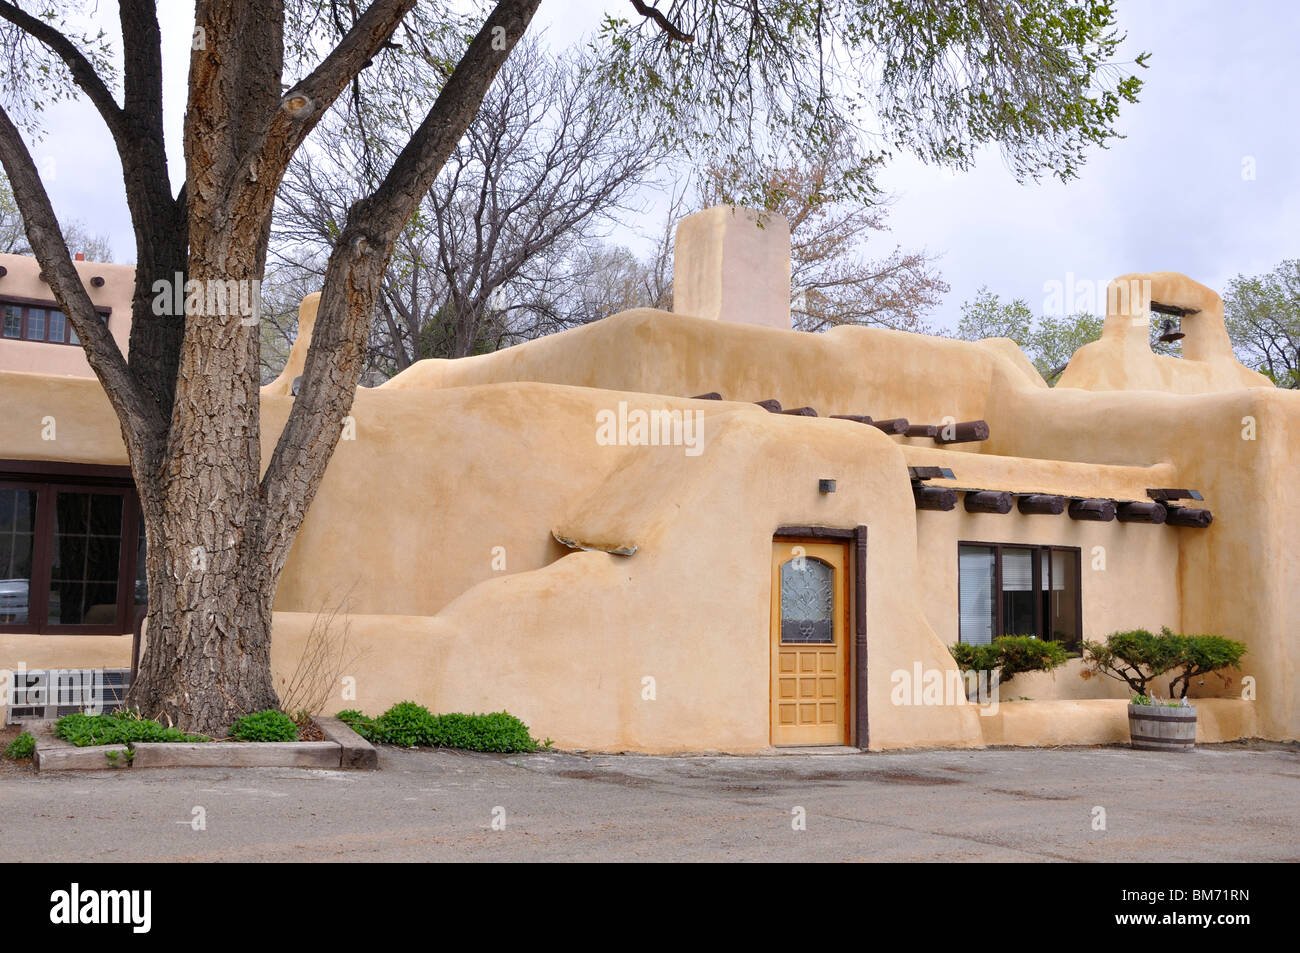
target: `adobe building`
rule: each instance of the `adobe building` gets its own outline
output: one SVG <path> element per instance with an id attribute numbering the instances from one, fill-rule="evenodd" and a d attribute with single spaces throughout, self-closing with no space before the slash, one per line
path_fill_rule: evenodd
<path id="1" fill-rule="evenodd" d="M 1300 503 L 1285 487 L 1300 460 L 1300 393 L 1280 390 L 1233 359 L 1217 294 L 1182 275 L 1160 271 L 1116 280 L 1102 339 L 1078 351 L 1058 387 L 1050 388 L 1010 340 L 973 343 L 874 328 L 839 327 L 818 335 L 790 330 L 788 234 L 778 218 L 757 229 L 748 213 L 713 208 L 681 223 L 676 254 L 675 313 L 640 309 L 484 356 L 421 362 L 379 387 L 358 390 L 351 418 L 292 553 L 277 594 L 273 654 L 278 681 L 293 671 L 314 622 L 331 612 L 347 632 L 356 696 L 327 705 L 376 713 L 407 698 L 439 711 L 510 711 L 565 749 L 753 752 L 809 744 L 863 747 L 1095 744 L 1127 741 L 1126 692 L 1119 682 L 1080 678 L 1080 662 L 1001 685 L 1001 704 L 975 705 L 942 689 L 956 667 L 947 646 L 1013 632 L 1062 641 L 1068 648 L 1132 627 L 1218 633 L 1248 643 L 1243 670 L 1194 684 L 1201 741 L 1299 738 L 1300 568 L 1294 541 Z M 0 667 L 129 667 L 132 586 L 138 544 L 127 486 L 107 482 L 127 464 L 115 417 L 94 380 L 3 370 L 0 383 L 0 489 L 36 502 L 75 492 L 125 494 L 114 589 L 70 612 L 85 631 L 0 619 Z M 264 459 L 269 457 L 292 402 L 316 311 L 316 295 L 302 302 L 299 338 L 282 375 L 262 391 Z M 1151 310 L 1181 314 L 1183 358 L 1156 356 L 1146 341 Z M 54 569 L 33 564 L 26 589 L 48 594 Z M 58 418 L 58 440 L 41 440 L 41 419 Z M 13 541 L 41 520 L 0 525 Z"/>
<path id="2" fill-rule="evenodd" d="M 4 319 L 0 333 L 0 371 L 18 371 L 93 378 L 93 373 L 75 333 L 59 307 L 34 258 L 0 253 L 0 318 Z M 127 352 L 131 319 L 131 303 L 134 286 L 134 266 L 86 261 L 78 253 L 74 265 L 92 301 L 123 353 Z"/>

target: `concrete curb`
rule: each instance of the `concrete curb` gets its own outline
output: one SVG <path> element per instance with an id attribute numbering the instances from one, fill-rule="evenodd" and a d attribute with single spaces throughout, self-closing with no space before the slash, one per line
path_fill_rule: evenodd
<path id="1" fill-rule="evenodd" d="M 35 762 L 38 771 L 103 770 L 116 768 L 199 767 L 291 767 L 324 769 L 378 770 L 378 751 L 337 718 L 321 716 L 313 719 L 328 740 L 315 742 L 148 743 L 79 747 L 56 737 L 52 722 L 43 722 L 28 728 L 36 743 Z"/>

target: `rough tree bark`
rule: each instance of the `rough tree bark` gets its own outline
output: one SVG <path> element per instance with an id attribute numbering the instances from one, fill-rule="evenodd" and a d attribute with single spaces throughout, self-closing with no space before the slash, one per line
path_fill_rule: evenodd
<path id="1" fill-rule="evenodd" d="M 541 0 L 501 0 L 489 15 L 421 124 L 378 189 L 353 207 L 327 267 L 318 316 L 298 397 L 264 474 L 260 463 L 259 332 L 235 300 L 185 316 L 154 314 L 155 281 L 232 282 L 248 287 L 263 274 L 275 193 L 290 158 L 322 115 L 387 40 L 417 0 L 375 0 L 310 76 L 282 94 L 283 0 L 198 0 L 195 18 L 207 42 L 192 53 L 185 131 L 186 185 L 174 200 L 168 193 L 162 138 L 159 29 L 150 0 L 121 0 L 125 58 L 124 106 L 118 106 L 92 68 L 57 30 L 0 0 L 0 15 L 61 57 L 115 135 L 136 234 L 138 263 L 129 367 L 82 288 L 32 158 L 9 116 L 0 108 L 0 156 L 26 224 L 29 241 L 119 418 L 140 498 L 147 538 L 148 642 L 129 701 L 149 716 L 164 716 L 185 729 L 217 733 L 239 715 L 279 705 L 270 672 L 271 611 L 279 576 L 350 411 L 381 279 L 397 237 L 470 122 L 495 74 L 525 30 Z"/>

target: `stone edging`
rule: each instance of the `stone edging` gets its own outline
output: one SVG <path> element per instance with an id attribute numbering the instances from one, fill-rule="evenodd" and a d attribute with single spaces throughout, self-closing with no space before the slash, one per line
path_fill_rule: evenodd
<path id="1" fill-rule="evenodd" d="M 343 770 L 378 770 L 378 752 L 372 745 L 336 717 L 312 716 L 327 740 L 318 742 L 144 743 L 78 747 L 54 735 L 52 722 L 42 722 L 28 728 L 35 741 L 35 763 L 38 771 L 91 770 L 161 767 L 296 767 Z"/>

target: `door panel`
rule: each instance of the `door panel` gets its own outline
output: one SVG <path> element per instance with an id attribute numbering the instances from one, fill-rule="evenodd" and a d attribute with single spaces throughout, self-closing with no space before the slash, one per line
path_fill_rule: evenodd
<path id="1" fill-rule="evenodd" d="M 849 743 L 847 587 L 848 551 L 846 543 L 777 539 L 773 542 L 771 624 L 771 739 L 773 745 L 840 745 Z"/>

